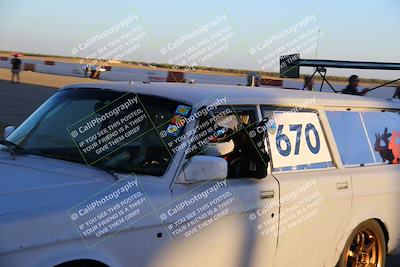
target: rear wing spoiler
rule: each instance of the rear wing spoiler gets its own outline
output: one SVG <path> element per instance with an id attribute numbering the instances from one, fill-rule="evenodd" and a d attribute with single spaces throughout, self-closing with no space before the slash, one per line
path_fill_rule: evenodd
<path id="1" fill-rule="evenodd" d="M 326 79 L 326 68 L 336 68 L 359 69 L 389 70 L 400 70 L 400 63 L 367 62 L 361 61 L 351 61 L 329 60 L 300 59 L 300 54 L 293 54 L 289 55 L 285 55 L 280 57 L 280 78 L 300 78 L 300 67 L 314 67 L 315 71 L 311 77 L 313 77 L 316 73 L 320 74 L 324 82 L 326 81 L 333 91 L 337 92 Z M 374 89 L 399 81 L 400 79 L 395 80 L 375 88 Z M 322 91 L 322 84 L 320 89 Z"/>

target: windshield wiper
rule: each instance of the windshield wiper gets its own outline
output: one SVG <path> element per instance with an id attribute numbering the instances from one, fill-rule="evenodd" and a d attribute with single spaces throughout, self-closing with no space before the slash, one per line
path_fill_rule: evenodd
<path id="1" fill-rule="evenodd" d="M 104 167 L 97 165 L 90 165 L 93 167 L 100 170 L 105 172 L 114 177 L 115 180 L 118 180 L 119 178 L 117 174 L 115 174 L 117 173 L 113 171 Z"/>
<path id="2" fill-rule="evenodd" d="M 16 144 L 10 141 L 6 140 L 0 140 L 0 144 L 6 146 L 13 160 L 14 159 L 15 161 L 15 155 L 16 151 L 23 151 L 23 148 Z"/>

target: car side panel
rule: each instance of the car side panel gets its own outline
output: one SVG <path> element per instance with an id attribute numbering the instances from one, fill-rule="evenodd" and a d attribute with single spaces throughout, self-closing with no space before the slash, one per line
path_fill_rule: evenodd
<path id="1" fill-rule="evenodd" d="M 400 214 L 399 210 L 400 198 L 400 164 L 386 165 L 372 166 L 356 168 L 349 168 L 347 172 L 352 176 L 354 193 L 353 206 L 353 211 L 351 215 L 351 229 L 353 229 L 361 222 L 366 219 L 375 218 L 381 220 L 386 227 L 389 235 L 388 249 L 388 253 L 399 253 L 400 241 Z"/>

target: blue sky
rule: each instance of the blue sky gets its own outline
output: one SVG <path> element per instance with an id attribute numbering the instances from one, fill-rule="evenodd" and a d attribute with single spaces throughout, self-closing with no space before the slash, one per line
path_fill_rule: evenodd
<path id="1" fill-rule="evenodd" d="M 308 16 L 315 15 L 315 21 L 303 29 L 303 33 L 317 25 L 324 32 L 318 41 L 318 49 L 303 57 L 310 58 L 375 61 L 400 62 L 400 0 L 357 0 L 313 1 L 309 0 L 263 1 L 199 1 L 130 1 L 114 0 L 105 1 L 17 0 L 1 0 L 0 5 L 0 50 L 7 50 L 71 56 L 71 49 L 83 42 L 95 34 L 100 33 L 130 16 L 136 14 L 147 35 L 138 51 L 129 55 L 123 59 L 154 62 L 167 62 L 169 58 L 160 54 L 160 48 L 218 16 L 225 14 L 228 22 L 236 35 L 230 42 L 227 50 L 210 59 L 203 65 L 220 67 L 257 69 L 261 68 L 257 61 L 268 49 L 254 56 L 249 54 L 249 49 L 255 46 L 272 35 L 279 33 Z M 363 76 L 374 77 L 383 77 L 379 71 L 355 71 Z M 301 35 L 301 31 L 281 41 L 269 49 L 274 49 Z M 396 73 L 384 74 L 384 78 L 396 77 Z M 334 73 L 347 75 L 349 71 L 341 72 Z"/>

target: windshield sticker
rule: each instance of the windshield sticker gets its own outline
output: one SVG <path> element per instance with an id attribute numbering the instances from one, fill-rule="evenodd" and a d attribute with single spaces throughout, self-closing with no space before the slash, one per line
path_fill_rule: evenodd
<path id="1" fill-rule="evenodd" d="M 177 136 L 179 135 L 179 129 L 176 125 L 170 124 L 167 128 L 167 135 L 176 137 Z"/>
<path id="2" fill-rule="evenodd" d="M 176 109 L 174 115 L 169 124 L 166 131 L 168 136 L 172 136 L 175 137 L 179 136 L 180 133 L 183 127 L 185 126 L 186 122 L 186 118 L 189 114 L 191 107 L 183 105 L 179 105 Z"/>
<path id="3" fill-rule="evenodd" d="M 189 113 L 191 109 L 191 107 L 183 105 L 179 105 L 176 110 L 175 113 L 175 114 L 179 115 L 188 116 Z"/>
<path id="4" fill-rule="evenodd" d="M 175 115 L 171 120 L 171 124 L 173 124 L 179 127 L 183 127 L 185 124 L 185 118 L 179 115 Z"/>

